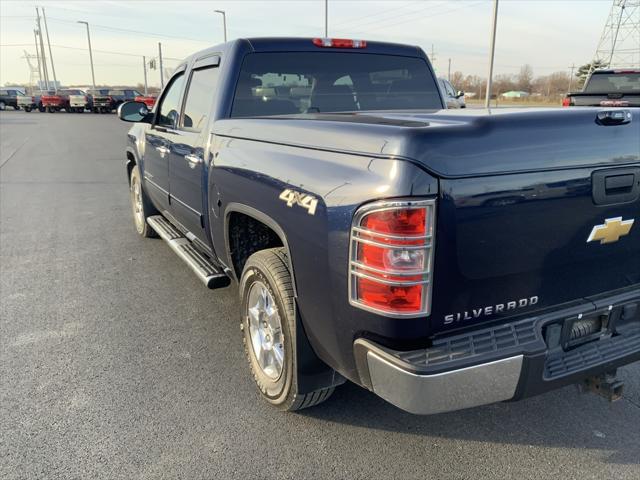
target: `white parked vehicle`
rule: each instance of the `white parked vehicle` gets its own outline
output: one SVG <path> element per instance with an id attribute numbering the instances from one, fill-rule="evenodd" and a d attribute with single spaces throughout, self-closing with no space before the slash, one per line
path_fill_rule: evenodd
<path id="1" fill-rule="evenodd" d="M 466 105 L 463 91 L 456 91 L 452 85 L 448 80 L 443 78 L 439 78 L 438 81 L 442 94 L 448 109 L 466 108 Z"/>

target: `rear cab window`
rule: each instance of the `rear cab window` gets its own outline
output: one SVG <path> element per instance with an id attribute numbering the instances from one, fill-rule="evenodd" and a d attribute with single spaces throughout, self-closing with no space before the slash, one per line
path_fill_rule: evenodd
<path id="1" fill-rule="evenodd" d="M 394 55 L 336 52 L 267 52 L 248 54 L 244 59 L 234 96 L 231 117 L 242 117 L 333 112 L 352 112 L 373 110 L 442 109 L 442 104 L 438 88 L 424 58 Z"/>
<path id="2" fill-rule="evenodd" d="M 584 89 L 584 93 L 608 93 L 615 92 L 640 94 L 640 72 L 597 72 L 592 74 Z"/>

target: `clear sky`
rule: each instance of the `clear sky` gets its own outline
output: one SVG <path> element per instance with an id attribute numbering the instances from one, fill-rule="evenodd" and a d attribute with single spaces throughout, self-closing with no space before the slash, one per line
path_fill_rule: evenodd
<path id="1" fill-rule="evenodd" d="M 64 84 L 90 84 L 91 80 L 85 26 L 76 22 L 82 20 L 90 23 L 97 84 L 134 84 L 143 82 L 142 56 L 157 57 L 158 41 L 162 43 L 165 66 L 175 66 L 179 59 L 223 40 L 222 17 L 213 10 L 226 10 L 229 38 L 260 36 L 322 36 L 324 31 L 324 0 L 134 1 L 0 0 L 0 84 L 29 81 L 29 71 L 23 50 L 34 55 L 35 5 L 45 7 L 57 76 Z M 434 45 L 436 70 L 444 76 L 451 57 L 452 71 L 487 76 L 489 36 L 492 0 L 329 0 L 329 36 L 398 42 L 419 45 L 429 54 Z M 500 0 L 495 73 L 516 73 L 524 63 L 532 65 L 535 75 L 543 75 L 588 62 L 592 59 L 612 2 L 608 0 Z M 149 72 L 149 85 L 159 84 L 158 70 Z"/>

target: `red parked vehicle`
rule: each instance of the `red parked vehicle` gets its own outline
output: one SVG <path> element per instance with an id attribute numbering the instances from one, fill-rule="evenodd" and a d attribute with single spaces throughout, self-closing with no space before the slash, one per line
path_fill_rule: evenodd
<path id="1" fill-rule="evenodd" d="M 153 108 L 157 99 L 157 97 L 152 95 L 141 95 L 135 97 L 135 101 L 137 102 L 141 102 L 147 105 L 148 108 L 151 109 Z"/>
<path id="2" fill-rule="evenodd" d="M 70 96 L 84 96 L 85 94 L 81 90 L 71 89 L 64 90 L 59 90 L 53 93 L 49 93 L 41 96 L 41 104 L 49 113 L 58 112 L 64 108 L 67 112 L 70 111 Z"/>

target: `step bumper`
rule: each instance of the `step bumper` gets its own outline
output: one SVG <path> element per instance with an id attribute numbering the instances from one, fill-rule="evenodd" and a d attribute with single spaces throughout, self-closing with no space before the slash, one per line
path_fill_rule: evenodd
<path id="1" fill-rule="evenodd" d="M 464 409 L 502 401 L 517 400 L 575 383 L 580 383 L 589 377 L 611 372 L 624 365 L 640 360 L 640 290 L 633 288 L 623 294 L 602 299 L 594 299 L 589 306 L 579 305 L 516 321 L 434 339 L 428 348 L 405 351 L 392 349 L 366 338 L 357 338 L 354 343 L 354 354 L 361 384 L 389 402 L 406 411 L 417 414 L 433 414 Z M 608 316 L 597 339 L 590 338 L 578 346 L 559 344 L 552 334 L 552 329 L 588 314 Z"/>

